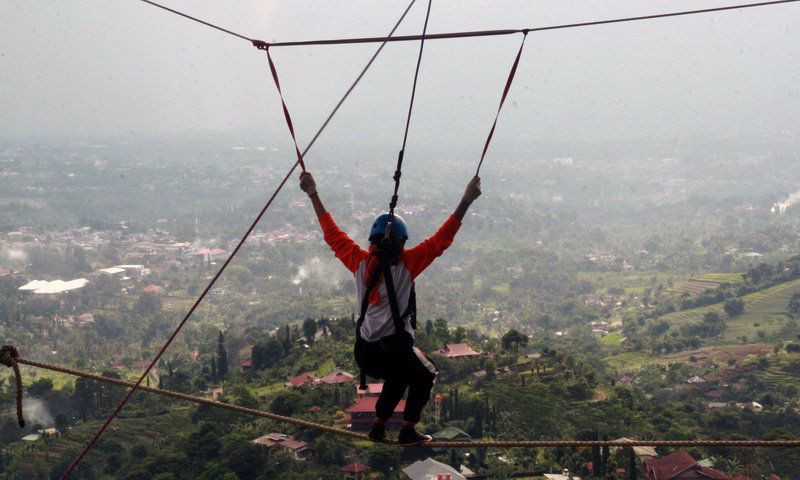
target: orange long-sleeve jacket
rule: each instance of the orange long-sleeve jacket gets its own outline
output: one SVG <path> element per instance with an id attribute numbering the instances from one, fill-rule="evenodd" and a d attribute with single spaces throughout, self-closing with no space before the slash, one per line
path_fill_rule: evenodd
<path id="1" fill-rule="evenodd" d="M 408 305 L 412 284 L 415 278 L 449 247 L 461 225 L 460 221 L 451 215 L 435 234 L 418 245 L 399 254 L 397 263 L 390 266 L 396 294 L 399 312 L 404 312 Z M 361 309 L 361 301 L 368 287 L 368 272 L 373 271 L 372 261 L 378 261 L 371 254 L 377 246 L 372 245 L 368 250 L 364 250 L 336 225 L 330 213 L 326 213 L 319 217 L 325 240 L 334 252 L 336 257 L 355 275 L 357 308 Z M 370 343 L 395 333 L 395 329 L 390 306 L 384 282 L 380 282 L 370 295 L 369 303 L 360 332 L 362 338 Z M 405 318 L 405 328 L 413 337 L 414 333 L 408 318 Z"/>

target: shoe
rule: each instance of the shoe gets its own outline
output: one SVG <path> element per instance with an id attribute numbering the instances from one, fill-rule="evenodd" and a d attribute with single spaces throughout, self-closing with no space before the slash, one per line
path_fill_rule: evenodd
<path id="1" fill-rule="evenodd" d="M 402 447 L 414 446 L 429 442 L 433 439 L 431 436 L 419 433 L 413 427 L 406 429 L 401 429 L 398 438 L 398 445 Z"/>
<path id="2" fill-rule="evenodd" d="M 373 423 L 370 431 L 368 435 L 369 439 L 376 442 L 382 442 L 386 437 L 386 433 L 385 424 Z"/>

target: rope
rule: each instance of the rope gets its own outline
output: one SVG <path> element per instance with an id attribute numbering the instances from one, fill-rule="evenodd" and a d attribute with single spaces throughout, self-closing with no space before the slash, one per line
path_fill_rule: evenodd
<path id="1" fill-rule="evenodd" d="M 446 441 L 430 442 L 438 447 L 461 448 L 505 448 L 528 447 L 625 447 L 642 446 L 665 447 L 749 447 L 786 448 L 800 448 L 800 440 L 640 440 L 588 441 L 553 440 L 513 441 L 498 440 L 496 441 L 474 441 L 468 442 Z M 328 432 L 361 440 L 369 440 L 367 435 L 313 422 L 239 406 L 182 393 L 145 386 L 138 386 L 137 389 L 153 393 L 241 413 Z M 82 377 L 102 382 L 130 388 L 136 387 L 133 383 L 80 371 L 25 359 L 19 357 L 13 357 L 17 363 Z M 8 345 L 0 349 L 0 358 L 5 358 L 6 348 L 17 350 L 12 346 Z M 392 440 L 384 440 L 385 444 L 397 444 Z"/>
<path id="2" fill-rule="evenodd" d="M 773 1 L 736 5 L 703 9 L 630 17 L 575 23 L 520 29 L 509 29 L 455 32 L 425 35 L 425 39 L 432 40 L 493 36 L 521 33 L 525 30 L 536 32 L 603 25 L 664 18 L 716 12 L 774 5 L 790 3 L 794 3 L 800 0 L 779 0 Z M 360 38 L 348 38 L 325 40 L 275 42 L 270 45 L 277 47 L 350 44 L 380 42 L 387 39 L 380 37 L 364 37 Z M 392 42 L 421 40 L 420 35 L 396 36 L 388 40 Z"/>
<path id="3" fill-rule="evenodd" d="M 394 219 L 394 212 L 398 198 L 398 193 L 402 171 L 402 166 L 414 102 L 418 78 L 424 46 L 425 36 L 427 29 L 432 2 L 432 0 L 429 0 L 422 35 L 412 88 L 411 96 L 401 150 L 399 151 L 397 164 L 393 179 L 395 181 L 394 192 L 390 202 L 389 211 L 389 216 L 385 233 L 384 238 L 388 239 L 391 231 L 391 227 Z"/>
<path id="4" fill-rule="evenodd" d="M 268 45 L 266 45 L 259 41 L 253 41 L 253 45 L 266 51 L 269 66 L 272 76 L 280 97 L 285 119 L 295 147 L 297 158 L 303 172 L 306 172 L 304 161 L 298 145 L 291 117 L 282 92 L 276 68 L 270 54 Z"/>
<path id="5" fill-rule="evenodd" d="M 19 425 L 22 429 L 25 425 L 22 408 L 23 386 L 21 376 L 18 365 L 19 360 L 19 351 L 12 345 L 5 345 L 0 348 L 0 363 L 8 367 L 13 368 L 16 382 L 16 412 Z"/>
<path id="6" fill-rule="evenodd" d="M 327 45 L 409 41 L 428 39 L 432 40 L 506 35 L 521 33 L 525 30 L 534 32 L 602 25 L 698 14 L 717 12 L 798 2 L 799 0 L 777 0 L 772 1 L 676 12 L 584 22 L 523 29 L 508 29 L 456 32 L 426 35 L 420 36 L 416 35 L 380 37 L 344 38 L 339 39 L 275 42 L 268 45 L 278 47 L 294 46 Z M 253 42 L 250 38 L 159 4 L 149 0 L 140 0 L 146 3 L 242 39 Z"/>
<path id="7" fill-rule="evenodd" d="M 143 2 L 154 6 L 186 18 L 210 27 L 231 35 L 248 41 L 252 41 L 253 40 L 245 36 L 226 29 L 210 23 L 189 15 L 176 10 L 172 9 L 149 0 L 140 0 Z"/>
<path id="8" fill-rule="evenodd" d="M 478 176 L 483 162 L 494 133 L 500 113 L 514 79 L 524 46 L 528 31 L 523 31 L 523 38 L 509 74 L 503 91 L 498 109 L 492 126 L 486 140 L 481 156 L 475 175 Z"/>
<path id="9" fill-rule="evenodd" d="M 205 297 L 238 252 L 299 164 L 348 96 L 363 77 L 366 72 L 386 44 L 385 41 L 376 51 L 364 68 L 320 128 L 293 165 L 248 229 L 232 252 L 184 317 L 159 352 L 109 417 L 79 455 L 73 462 L 61 478 L 63 480 L 67 478 L 121 410 L 136 390 L 141 387 L 142 382 L 175 338 L 200 303 Z M 412 7 L 416 0 L 412 0 L 390 32 L 389 37 L 394 33 Z"/>

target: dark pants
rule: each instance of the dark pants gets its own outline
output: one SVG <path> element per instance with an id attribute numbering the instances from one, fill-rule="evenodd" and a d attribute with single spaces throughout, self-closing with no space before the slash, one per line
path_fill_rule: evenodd
<path id="1" fill-rule="evenodd" d="M 362 342 L 363 351 L 361 367 L 367 375 L 385 380 L 381 394 L 376 404 L 376 416 L 388 420 L 392 415 L 395 408 L 408 387 L 408 394 L 404 411 L 404 420 L 414 423 L 419 422 L 422 411 L 429 400 L 437 371 L 435 366 L 424 356 L 420 350 L 413 347 L 413 339 L 405 332 L 400 335 L 394 335 L 372 343 Z"/>

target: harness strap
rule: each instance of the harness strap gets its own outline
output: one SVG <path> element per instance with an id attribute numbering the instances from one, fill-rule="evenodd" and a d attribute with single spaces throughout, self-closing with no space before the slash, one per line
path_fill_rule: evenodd
<path id="1" fill-rule="evenodd" d="M 384 278 L 393 319 L 396 334 L 401 335 L 405 330 L 399 309 L 393 280 L 388 263 L 384 268 Z"/>
<path id="2" fill-rule="evenodd" d="M 360 334 L 360 330 L 363 324 L 369 304 L 369 298 L 371 293 L 378 284 L 382 273 L 386 287 L 394 324 L 396 330 L 395 335 L 401 335 L 405 331 L 403 320 L 407 317 L 411 317 L 412 328 L 416 328 L 416 301 L 413 283 L 408 305 L 402 316 L 399 312 L 399 307 L 390 266 L 390 256 L 382 251 L 373 254 L 379 255 L 380 261 L 371 281 L 362 299 L 360 314 L 356 324 L 356 343 L 364 341 Z M 363 366 L 359 365 L 360 369 L 360 389 L 366 390 L 366 374 Z"/>
<path id="3" fill-rule="evenodd" d="M 294 144 L 298 161 L 301 167 L 303 172 L 307 171 L 303 160 L 303 156 L 300 150 L 297 142 L 292 120 L 283 95 L 276 68 L 269 52 L 269 45 L 261 42 L 264 46 L 264 47 L 257 45 L 258 48 L 266 51 L 270 70 L 281 100 L 284 116 Z"/>

